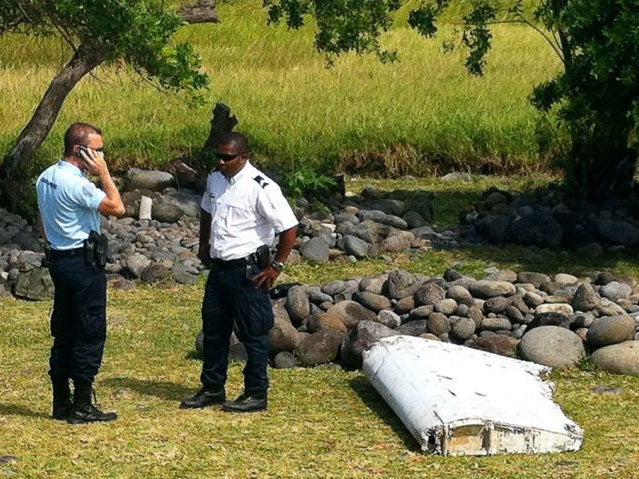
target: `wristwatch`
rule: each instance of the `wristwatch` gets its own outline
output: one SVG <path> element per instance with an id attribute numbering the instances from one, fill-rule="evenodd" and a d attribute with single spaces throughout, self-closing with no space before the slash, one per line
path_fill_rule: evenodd
<path id="1" fill-rule="evenodd" d="M 274 260 L 271 264 L 272 267 L 278 271 L 281 272 L 285 269 L 285 263 L 278 261 Z"/>

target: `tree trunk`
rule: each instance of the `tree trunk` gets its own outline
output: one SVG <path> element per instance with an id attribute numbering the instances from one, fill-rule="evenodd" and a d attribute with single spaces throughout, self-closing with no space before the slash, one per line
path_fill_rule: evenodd
<path id="1" fill-rule="evenodd" d="M 69 63 L 55 76 L 41 100 L 31 119 L 21 132 L 13 148 L 4 159 L 0 167 L 0 203 L 5 204 L 12 211 L 16 211 L 28 193 L 30 173 L 35 153 L 49 133 L 67 96 L 79 81 L 103 61 L 105 56 L 101 53 L 80 48 L 75 54 Z"/>

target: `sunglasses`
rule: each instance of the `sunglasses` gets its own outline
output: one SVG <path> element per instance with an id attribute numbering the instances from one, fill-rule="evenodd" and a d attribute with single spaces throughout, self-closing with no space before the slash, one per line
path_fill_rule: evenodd
<path id="1" fill-rule="evenodd" d="M 223 162 L 229 162 L 234 160 L 238 157 L 242 155 L 242 153 L 232 154 L 226 154 L 218 152 L 213 153 L 217 159 Z"/>

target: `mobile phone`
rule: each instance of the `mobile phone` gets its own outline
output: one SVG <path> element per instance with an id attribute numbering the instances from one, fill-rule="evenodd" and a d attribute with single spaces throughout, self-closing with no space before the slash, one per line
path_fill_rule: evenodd
<path id="1" fill-rule="evenodd" d="M 87 147 L 83 145 L 79 145 L 79 152 L 78 150 L 77 156 L 81 158 L 82 159 L 84 159 L 83 155 L 81 153 L 83 152 L 88 155 L 88 147 Z"/>

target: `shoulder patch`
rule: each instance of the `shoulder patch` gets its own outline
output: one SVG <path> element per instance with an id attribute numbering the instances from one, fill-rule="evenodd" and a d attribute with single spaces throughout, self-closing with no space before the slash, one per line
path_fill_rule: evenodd
<path id="1" fill-rule="evenodd" d="M 82 187 L 82 192 L 84 196 L 93 197 L 94 191 L 94 189 L 87 185 L 86 185 Z"/>
<path id="2" fill-rule="evenodd" d="M 262 188 L 265 188 L 269 183 L 261 176 L 259 175 L 253 178 Z"/>

